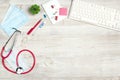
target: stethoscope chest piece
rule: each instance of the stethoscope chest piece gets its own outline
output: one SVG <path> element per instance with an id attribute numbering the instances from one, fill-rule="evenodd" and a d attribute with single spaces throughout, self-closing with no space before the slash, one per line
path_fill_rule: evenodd
<path id="1" fill-rule="evenodd" d="M 16 74 L 20 74 L 24 71 L 22 67 L 17 67 L 16 70 Z"/>

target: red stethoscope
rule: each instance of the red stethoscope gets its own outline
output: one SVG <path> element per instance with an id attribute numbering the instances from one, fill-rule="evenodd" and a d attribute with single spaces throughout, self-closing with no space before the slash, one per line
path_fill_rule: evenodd
<path id="1" fill-rule="evenodd" d="M 16 41 L 16 37 L 17 33 L 22 33 L 20 31 L 15 29 L 15 31 L 12 35 L 8 40 L 4 46 L 3 47 L 0 54 L 1 54 L 2 62 L 3 67 L 10 72 L 17 74 L 26 74 L 32 71 L 35 65 L 36 61 L 35 57 L 32 51 L 28 50 L 29 49 L 24 49 L 18 52 L 17 56 L 16 57 L 16 63 L 17 67 L 16 70 L 12 70 L 9 68 L 8 67 L 7 65 L 6 67 L 5 61 L 12 53 L 13 48 Z M 33 62 L 31 68 L 29 68 L 29 69 L 25 71 L 24 69 L 23 71 L 23 67 L 20 67 L 19 62 L 19 58 L 20 54 L 24 53 L 25 52 L 29 52 L 27 53 L 31 54 L 32 58 L 33 58 Z M 14 36 L 15 36 L 15 37 L 11 46 L 8 51 L 7 49 L 6 51 L 6 47 L 9 42 Z M 3 54 L 4 52 L 8 52 L 8 54 L 4 56 Z"/>

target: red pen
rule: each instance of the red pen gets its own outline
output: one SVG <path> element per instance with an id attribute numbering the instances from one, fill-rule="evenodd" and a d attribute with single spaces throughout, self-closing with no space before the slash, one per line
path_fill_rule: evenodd
<path id="1" fill-rule="evenodd" d="M 27 35 L 31 35 L 30 34 L 39 24 L 42 20 L 41 18 L 31 29 L 27 32 Z"/>

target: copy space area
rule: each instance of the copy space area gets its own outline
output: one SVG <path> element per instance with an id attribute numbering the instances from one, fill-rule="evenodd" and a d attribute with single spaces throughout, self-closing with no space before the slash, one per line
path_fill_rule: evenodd
<path id="1" fill-rule="evenodd" d="M 29 21 L 29 22 L 19 29 L 22 31 L 21 39 L 22 37 L 21 43 L 17 46 L 16 46 L 18 50 L 25 49 L 23 48 L 33 51 L 36 57 L 36 64 L 34 69 L 29 74 L 23 75 L 19 75 L 13 74 L 9 72 L 3 67 L 1 61 L 1 57 L 0 60 L 0 80 L 119 80 L 120 72 L 120 32 L 115 31 L 113 30 L 107 29 L 94 25 L 92 25 L 88 23 L 75 21 L 68 18 L 63 20 L 60 22 L 55 24 L 55 25 L 51 24 L 48 18 L 46 20 L 46 25 L 41 28 L 39 28 L 32 33 L 31 35 L 27 36 L 26 34 L 29 29 L 41 18 L 43 11 L 41 8 L 41 12 L 35 16 L 30 15 L 27 10 L 30 5 L 36 2 L 39 2 L 39 0 L 32 0 L 26 4 L 27 0 L 11 0 L 10 3 L 14 3 L 29 15 L 30 20 Z M 94 2 L 98 4 L 102 4 L 106 6 L 112 7 L 118 9 L 120 8 L 120 4 L 119 6 L 120 1 L 118 0 L 88 0 Z M 7 4 L 2 4 L 4 5 L 0 5 L 0 22 L 2 21 L 4 17 L 9 5 Z M 0 49 L 1 49 L 7 40 L 8 38 L 2 30 L 0 28 Z M 62 5 L 68 8 L 69 8 L 71 0 L 59 0 Z M 26 59 L 31 62 L 32 62 L 31 55 L 28 59 L 29 55 Z"/>

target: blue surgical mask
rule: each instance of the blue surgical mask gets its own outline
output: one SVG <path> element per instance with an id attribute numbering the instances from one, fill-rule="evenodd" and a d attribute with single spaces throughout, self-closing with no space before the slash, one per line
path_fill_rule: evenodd
<path id="1" fill-rule="evenodd" d="M 28 20 L 28 16 L 20 9 L 14 5 L 11 5 L 10 8 L 9 8 L 7 13 L 1 24 L 1 25 L 0 29 L 1 27 L 5 33 L 9 36 L 11 36 L 11 33 L 12 35 L 15 30 L 12 28 L 16 28 L 17 29 L 23 26 Z"/>

